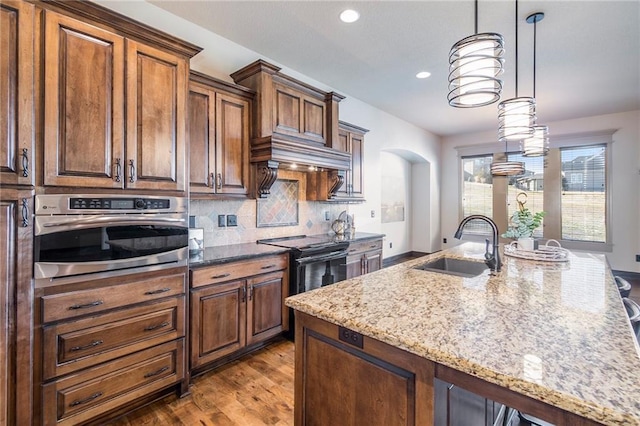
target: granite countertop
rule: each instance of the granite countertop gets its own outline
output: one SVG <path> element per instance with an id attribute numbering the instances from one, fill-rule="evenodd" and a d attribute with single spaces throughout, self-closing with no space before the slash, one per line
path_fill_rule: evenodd
<path id="1" fill-rule="evenodd" d="M 484 244 L 467 243 L 460 246 L 326 287 L 287 298 L 285 303 L 290 307 L 487 381 L 605 424 L 640 425 L 640 351 L 604 255 L 571 252 L 568 262 L 538 262 L 503 256 L 504 265 L 500 273 L 493 275 L 486 272 L 472 279 L 413 269 L 429 260 L 445 256 L 483 259 Z"/>
<path id="2" fill-rule="evenodd" d="M 288 248 L 279 247 L 252 242 L 250 243 L 244 243 L 211 247 L 207 247 L 203 250 L 190 254 L 189 263 L 190 268 L 200 267 L 240 260 L 275 254 L 279 254 L 289 252 Z M 354 237 L 333 235 L 336 241 L 361 241 L 380 238 L 384 237 L 384 234 L 357 232 Z"/>

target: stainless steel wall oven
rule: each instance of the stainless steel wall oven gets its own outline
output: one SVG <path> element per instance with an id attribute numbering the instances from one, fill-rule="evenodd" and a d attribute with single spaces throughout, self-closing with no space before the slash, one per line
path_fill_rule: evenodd
<path id="1" fill-rule="evenodd" d="M 35 202 L 34 275 L 37 284 L 44 285 L 60 278 L 91 274 L 142 272 L 167 267 L 186 266 L 188 262 L 188 199 L 181 197 L 91 194 L 85 195 L 56 194 L 52 195 L 36 195 Z"/>

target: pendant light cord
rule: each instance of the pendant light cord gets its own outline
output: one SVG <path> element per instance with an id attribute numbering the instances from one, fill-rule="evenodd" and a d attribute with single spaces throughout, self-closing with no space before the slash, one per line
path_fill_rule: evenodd
<path id="1" fill-rule="evenodd" d="M 518 0 L 515 0 L 515 97 L 518 98 Z"/>
<path id="2" fill-rule="evenodd" d="M 474 28 L 475 34 L 478 34 L 478 0 L 475 0 L 475 24 Z"/>
<path id="3" fill-rule="evenodd" d="M 533 51 L 533 96 L 535 99 L 536 95 L 536 53 L 537 27 L 537 22 L 538 20 L 536 16 L 533 23 L 534 25 L 534 30 Z"/>

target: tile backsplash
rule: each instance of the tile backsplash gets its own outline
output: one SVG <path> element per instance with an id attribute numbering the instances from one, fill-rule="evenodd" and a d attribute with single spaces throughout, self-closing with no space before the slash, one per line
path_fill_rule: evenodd
<path id="1" fill-rule="evenodd" d="M 306 185 L 305 173 L 283 171 L 279 177 L 285 180 L 296 180 L 298 184 L 298 224 L 293 226 L 280 226 L 258 227 L 257 222 L 258 201 L 254 199 L 250 200 L 190 200 L 190 215 L 196 216 L 196 227 L 204 229 L 204 243 L 205 247 L 252 242 L 261 239 L 305 234 L 309 235 L 320 234 L 331 232 L 331 224 L 339 215 L 342 211 L 347 209 L 347 205 L 322 202 L 305 201 Z M 237 227 L 218 227 L 218 215 L 237 215 Z M 324 220 L 327 215 L 330 220 Z"/>

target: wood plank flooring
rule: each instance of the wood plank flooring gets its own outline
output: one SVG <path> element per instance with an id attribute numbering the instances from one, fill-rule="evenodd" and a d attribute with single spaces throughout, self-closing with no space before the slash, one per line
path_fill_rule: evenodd
<path id="1" fill-rule="evenodd" d="M 181 399 L 172 395 L 109 423 L 109 426 L 145 426 L 157 425 L 214 426 L 293 425 L 294 377 L 294 344 L 289 341 L 280 341 L 231 363 L 193 379 L 190 395 Z"/>

